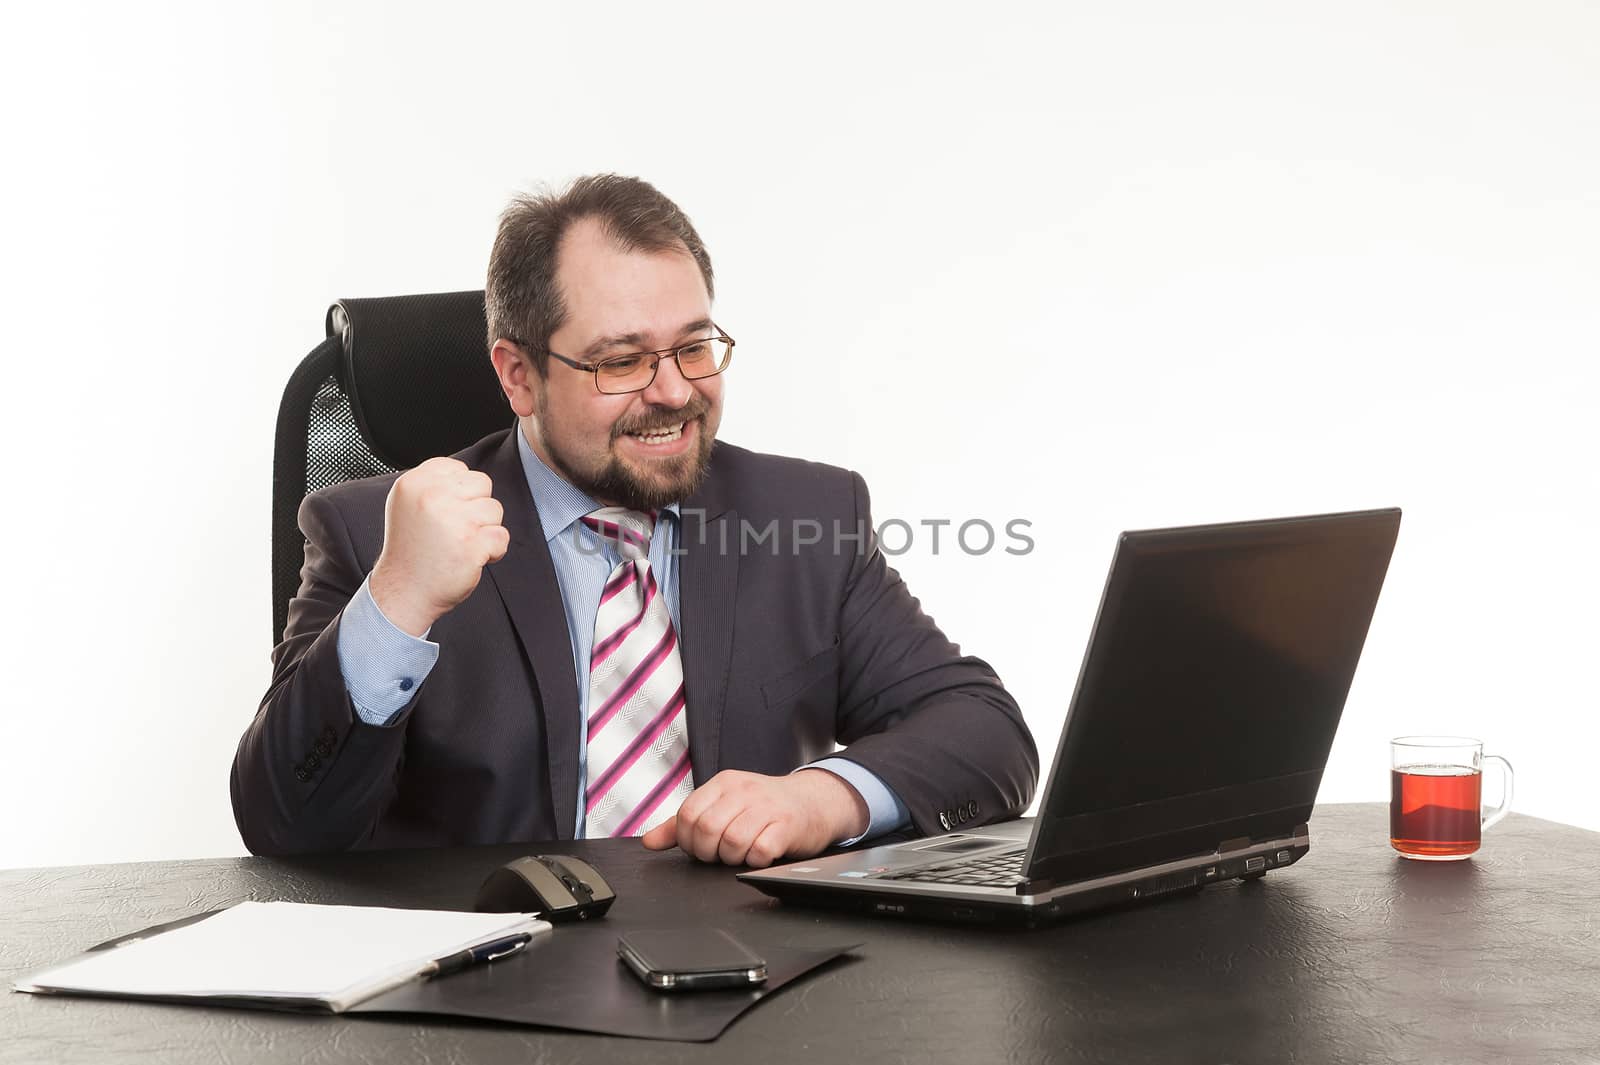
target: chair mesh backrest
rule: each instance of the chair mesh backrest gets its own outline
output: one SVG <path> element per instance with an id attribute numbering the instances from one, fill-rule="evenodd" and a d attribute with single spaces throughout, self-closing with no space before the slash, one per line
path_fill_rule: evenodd
<path id="1" fill-rule="evenodd" d="M 326 317 L 327 338 L 302 360 L 286 386 L 279 412 L 275 443 L 272 529 L 273 641 L 281 639 L 289 602 L 298 589 L 305 542 L 296 519 L 304 495 L 341 482 L 406 469 L 430 457 L 451 454 L 512 423 L 513 418 L 488 358 L 483 293 L 479 291 L 338 301 Z"/>
<path id="2" fill-rule="evenodd" d="M 355 420 L 349 395 L 335 376 L 329 375 L 319 386 L 311 402 L 306 437 L 306 465 L 304 495 L 344 481 L 393 472 L 394 468 L 378 459 L 372 452 Z"/>

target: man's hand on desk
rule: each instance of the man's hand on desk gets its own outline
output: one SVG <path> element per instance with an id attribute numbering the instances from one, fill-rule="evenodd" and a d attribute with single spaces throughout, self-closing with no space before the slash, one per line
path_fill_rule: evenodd
<path id="1" fill-rule="evenodd" d="M 870 819 L 865 801 L 846 781 L 824 769 L 806 769 L 781 777 L 731 770 L 722 771 L 692 792 L 675 815 L 643 835 L 642 841 L 649 849 L 662 850 L 675 846 L 703 861 L 764 868 L 781 859 L 810 857 L 841 841 L 864 833 Z"/>

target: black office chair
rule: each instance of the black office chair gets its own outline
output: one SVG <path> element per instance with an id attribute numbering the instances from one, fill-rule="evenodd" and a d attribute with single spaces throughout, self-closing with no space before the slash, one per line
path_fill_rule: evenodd
<path id="1" fill-rule="evenodd" d="M 300 363 L 285 388 L 277 421 L 274 458 L 272 525 L 273 643 L 281 640 L 290 600 L 298 589 L 305 542 L 295 517 L 305 494 L 347 480 L 410 468 L 428 458 L 457 452 L 488 434 L 511 426 L 513 417 L 488 358 L 484 294 L 481 290 L 439 294 L 340 300 L 327 310 L 326 338 Z"/>

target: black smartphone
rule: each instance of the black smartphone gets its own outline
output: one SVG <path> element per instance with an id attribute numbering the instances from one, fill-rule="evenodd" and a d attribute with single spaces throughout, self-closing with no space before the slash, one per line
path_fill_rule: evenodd
<path id="1" fill-rule="evenodd" d="M 747 989 L 761 986 L 767 979 L 766 961 L 725 931 L 713 927 L 634 931 L 621 936 L 618 941 L 618 957 L 648 988 L 661 992 L 736 988 Z"/>

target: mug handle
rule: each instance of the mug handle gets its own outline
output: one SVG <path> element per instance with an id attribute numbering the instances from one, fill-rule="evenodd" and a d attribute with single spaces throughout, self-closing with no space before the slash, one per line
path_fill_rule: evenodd
<path id="1" fill-rule="evenodd" d="M 1502 796 L 1500 803 L 1482 820 L 1482 830 L 1486 831 L 1505 817 L 1509 810 L 1512 800 L 1514 775 L 1512 766 L 1508 760 L 1498 755 L 1486 755 L 1482 758 L 1483 763 L 1496 762 L 1501 768 Z"/>

